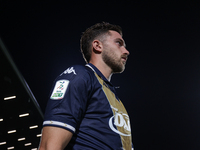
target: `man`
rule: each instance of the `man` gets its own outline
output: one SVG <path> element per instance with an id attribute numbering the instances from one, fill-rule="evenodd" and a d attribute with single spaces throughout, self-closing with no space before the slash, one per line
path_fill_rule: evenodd
<path id="1" fill-rule="evenodd" d="M 81 50 L 84 58 L 87 64 L 84 66 L 77 65 L 69 68 L 62 73 L 56 80 L 46 109 L 40 146 L 40 150 L 60 150 L 66 148 L 66 149 L 83 150 L 91 150 L 95 149 L 102 150 L 108 150 L 112 149 L 117 150 L 131 150 L 132 148 L 130 123 L 128 114 L 120 100 L 116 94 L 115 87 L 110 83 L 111 75 L 114 73 L 120 73 L 124 71 L 126 63 L 129 53 L 125 47 L 125 43 L 122 37 L 122 32 L 120 27 L 118 26 L 102 22 L 104 23 L 99 23 L 87 29 L 83 34 L 81 38 Z"/>

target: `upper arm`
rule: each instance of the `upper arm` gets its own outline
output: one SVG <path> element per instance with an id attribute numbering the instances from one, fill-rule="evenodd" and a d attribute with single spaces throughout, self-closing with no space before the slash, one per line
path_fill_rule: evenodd
<path id="1" fill-rule="evenodd" d="M 51 150 L 51 149 L 56 150 L 54 149 L 59 150 L 64 148 L 69 142 L 73 134 L 76 130 L 76 128 L 80 123 L 83 115 L 86 109 L 87 103 L 88 97 L 87 99 L 88 91 L 88 85 L 87 80 L 82 78 L 82 74 L 78 72 L 78 69 L 76 70 L 72 68 L 69 70 L 73 69 L 76 73 L 70 72 L 69 74 L 69 71 L 58 77 L 54 83 L 54 88 L 52 88 L 51 93 L 52 93 L 47 105 L 44 119 L 42 137 L 40 146 L 40 150 L 46 149 Z M 55 147 L 55 146 L 59 146 L 60 147 Z"/>
<path id="2" fill-rule="evenodd" d="M 43 125 L 46 126 L 50 126 L 54 125 L 63 128 L 72 132 L 73 133 L 75 132 L 76 128 L 79 124 L 80 123 L 85 112 L 87 107 L 88 93 L 88 86 L 87 81 L 86 81 L 79 76 L 78 75 L 74 75 L 73 79 L 72 79 L 68 77 L 62 77 L 62 76 L 57 79 L 54 84 L 54 88 L 51 91 L 51 95 L 55 95 L 56 96 L 51 96 L 48 102 L 45 113 L 44 121 Z M 53 125 L 52 123 L 53 120 Z"/>
<path id="3" fill-rule="evenodd" d="M 60 150 L 64 149 L 71 139 L 73 134 L 69 131 L 62 128 L 51 126 L 46 126 L 43 128 L 41 141 L 40 145 L 39 150 Z"/>

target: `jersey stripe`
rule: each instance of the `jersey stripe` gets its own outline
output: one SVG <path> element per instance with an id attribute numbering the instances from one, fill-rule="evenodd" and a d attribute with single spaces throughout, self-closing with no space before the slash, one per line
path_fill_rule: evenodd
<path id="1" fill-rule="evenodd" d="M 108 88 L 103 84 L 105 82 L 95 73 L 96 76 L 99 81 L 99 82 L 102 86 L 102 88 L 109 102 L 113 112 L 113 120 L 115 116 L 116 118 L 114 119 L 118 119 L 118 116 L 119 113 L 124 114 L 125 118 L 123 119 L 127 120 L 123 123 L 127 122 L 126 123 L 126 127 L 129 127 L 127 128 L 123 127 L 125 126 L 117 126 L 117 130 L 114 131 L 120 135 L 123 148 L 124 149 L 129 150 L 127 149 L 132 149 L 132 144 L 131 144 L 132 139 L 131 135 L 130 124 L 129 118 L 127 112 L 122 103 L 122 102 L 117 100 L 114 93 Z M 109 122 L 111 125 L 111 118 Z"/>

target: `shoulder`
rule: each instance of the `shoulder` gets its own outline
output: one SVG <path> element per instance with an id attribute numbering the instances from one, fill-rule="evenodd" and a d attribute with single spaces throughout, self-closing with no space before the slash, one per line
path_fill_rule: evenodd
<path id="1" fill-rule="evenodd" d="M 91 85 L 93 81 L 93 77 L 92 72 L 94 74 L 92 70 L 89 68 L 85 66 L 77 65 L 73 65 L 75 66 L 71 66 L 62 72 L 56 79 L 53 84 L 51 99 L 60 99 L 64 98 L 65 92 L 70 91 L 73 93 L 75 93 L 78 91 L 82 91 L 83 93 L 83 89 L 87 90 L 91 88 Z M 61 95 L 60 93 L 61 91 Z M 70 90 L 67 90 L 68 89 Z"/>
<path id="2" fill-rule="evenodd" d="M 77 80 L 81 79 L 86 80 L 90 79 L 93 74 L 94 74 L 92 70 L 89 68 L 85 66 L 81 65 L 74 65 L 72 66 L 71 66 L 64 70 L 57 78 L 57 80 L 60 79 L 75 80 Z"/>

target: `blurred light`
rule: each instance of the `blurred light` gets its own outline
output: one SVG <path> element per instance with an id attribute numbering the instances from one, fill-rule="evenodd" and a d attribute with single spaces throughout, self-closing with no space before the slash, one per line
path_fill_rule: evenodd
<path id="1" fill-rule="evenodd" d="M 29 129 L 39 128 L 38 127 L 38 125 L 34 125 L 36 126 L 30 126 Z"/>
<path id="2" fill-rule="evenodd" d="M 13 149 L 14 149 L 14 145 L 13 147 L 9 147 L 7 148 L 8 150 Z"/>
<path id="3" fill-rule="evenodd" d="M 37 148 L 33 148 L 30 150 L 37 150 Z"/>
<path id="4" fill-rule="evenodd" d="M 4 98 L 4 100 L 8 100 L 16 98 L 16 96 L 12 96 Z"/>
<path id="5" fill-rule="evenodd" d="M 29 113 L 25 113 L 27 114 L 22 114 L 18 116 L 21 117 L 29 116 Z"/>
<path id="6" fill-rule="evenodd" d="M 33 143 L 26 143 L 25 146 L 29 146 Z"/>
<path id="7" fill-rule="evenodd" d="M 0 119 L 0 121 L 3 121 L 3 119 Z"/>
<path id="8" fill-rule="evenodd" d="M 41 137 L 42 135 L 43 134 L 38 134 L 37 137 Z"/>
<path id="9" fill-rule="evenodd" d="M 7 134 L 14 133 L 16 132 L 16 130 L 12 130 L 7 132 L 9 133 Z"/>
<path id="10" fill-rule="evenodd" d="M 18 141 L 26 140 L 25 139 L 25 138 L 19 138 Z"/>
<path id="11" fill-rule="evenodd" d="M 6 144 L 6 142 L 0 142 L 0 145 L 2 145 Z"/>

